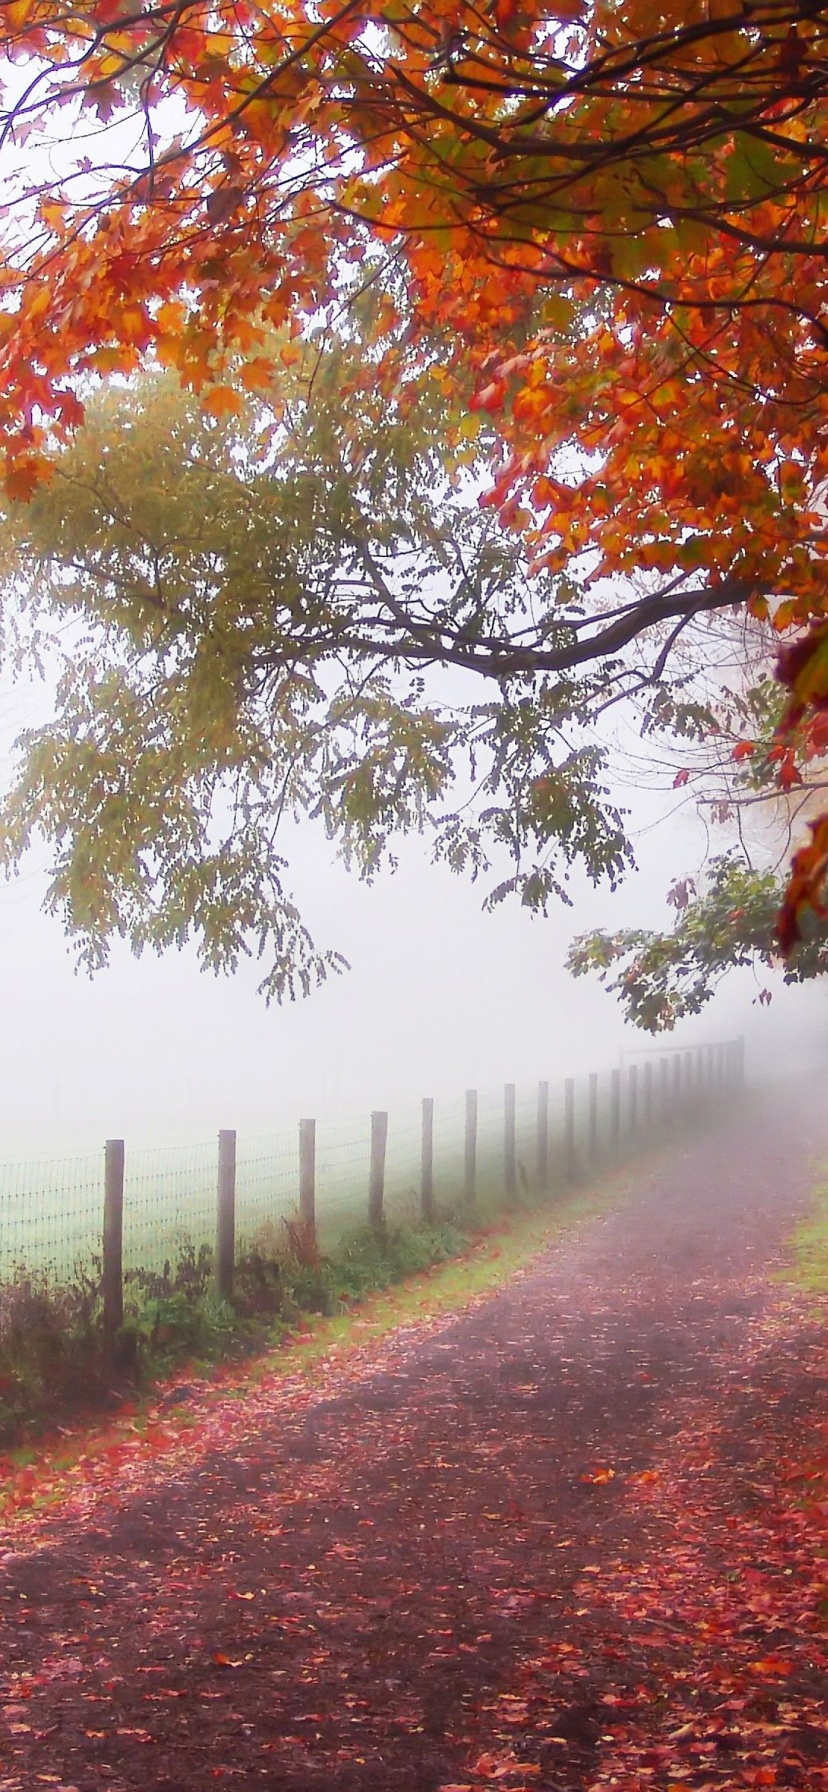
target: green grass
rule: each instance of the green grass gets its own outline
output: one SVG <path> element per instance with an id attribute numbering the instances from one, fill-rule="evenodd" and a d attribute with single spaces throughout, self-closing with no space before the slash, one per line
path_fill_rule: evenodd
<path id="1" fill-rule="evenodd" d="M 798 1288 L 811 1293 L 828 1293 L 828 1181 L 819 1181 L 813 1191 L 813 1209 L 810 1215 L 795 1227 L 786 1241 L 791 1259 L 778 1278 L 793 1282 Z"/>
<path id="2" fill-rule="evenodd" d="M 303 1262 L 291 1255 L 257 1257 L 253 1265 L 244 1251 L 237 1262 L 237 1291 L 232 1303 L 218 1303 L 212 1290 L 208 1253 L 182 1257 L 170 1286 L 157 1277 L 143 1278 L 136 1305 L 126 1303 L 130 1369 L 121 1385 L 138 1429 L 163 1388 L 193 1374 L 213 1381 L 223 1397 L 227 1376 L 250 1386 L 262 1375 L 303 1373 L 313 1378 L 324 1359 L 345 1357 L 399 1327 L 466 1309 L 528 1264 L 555 1238 L 622 1202 L 638 1180 L 629 1168 L 575 1189 L 501 1212 L 494 1221 L 446 1219 L 433 1227 L 391 1227 L 379 1239 L 363 1227 L 329 1255 Z M 65 1286 L 23 1281 L 16 1324 L 0 1339 L 0 1445 L 19 1469 L 30 1446 L 59 1423 L 93 1436 L 102 1423 L 93 1408 L 113 1385 L 100 1357 L 100 1314 L 97 1310 L 79 1323 Z"/>

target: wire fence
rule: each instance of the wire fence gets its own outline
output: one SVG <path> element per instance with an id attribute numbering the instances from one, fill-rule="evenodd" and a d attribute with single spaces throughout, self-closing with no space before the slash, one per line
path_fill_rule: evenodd
<path id="1" fill-rule="evenodd" d="M 731 1096 L 745 1075 L 742 1040 L 639 1058 L 611 1071 L 553 1083 L 468 1092 L 453 1100 L 375 1114 L 368 1120 L 301 1122 L 301 1128 L 247 1137 L 224 1130 L 216 1140 L 165 1149 L 126 1149 L 122 1141 L 109 1141 L 101 1155 L 0 1165 L 0 1284 L 35 1269 L 60 1277 L 102 1265 L 117 1318 L 117 1287 L 129 1270 L 161 1271 L 188 1249 L 215 1251 L 218 1285 L 228 1292 L 238 1251 L 257 1242 L 273 1250 L 285 1245 L 288 1226 L 302 1225 L 325 1252 L 358 1226 L 414 1223 L 454 1213 L 485 1219 L 506 1205 L 550 1198 L 583 1175 L 630 1155 Z"/>

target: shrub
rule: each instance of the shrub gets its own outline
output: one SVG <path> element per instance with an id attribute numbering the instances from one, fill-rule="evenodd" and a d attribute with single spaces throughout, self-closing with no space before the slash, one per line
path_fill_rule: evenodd
<path id="1" fill-rule="evenodd" d="M 330 1255 L 322 1255 L 311 1231 L 293 1218 L 278 1227 L 269 1222 L 238 1249 L 232 1302 L 218 1299 L 214 1291 L 214 1252 L 206 1243 L 197 1248 L 185 1234 L 180 1239 L 177 1261 L 166 1261 L 161 1272 L 137 1268 L 125 1272 L 124 1329 L 105 1347 L 100 1260 L 76 1268 L 69 1282 L 61 1282 L 53 1272 L 18 1266 L 11 1281 L 0 1289 L 0 1438 L 7 1440 L 41 1427 L 67 1409 L 117 1399 L 119 1385 L 145 1386 L 183 1361 L 199 1365 L 252 1353 L 277 1341 L 303 1312 L 326 1314 L 348 1307 L 366 1294 L 460 1254 L 469 1241 L 453 1221 L 434 1227 L 363 1228 L 344 1239 Z"/>
<path id="2" fill-rule="evenodd" d="M 33 1270 L 18 1264 L 10 1281 L 0 1287 L 0 1436 L 15 1432 L 32 1419 L 41 1421 L 53 1412 L 95 1396 L 101 1390 L 103 1326 L 99 1259 L 94 1259 L 89 1269 L 78 1264 L 70 1282 L 61 1282 L 49 1267 Z"/>

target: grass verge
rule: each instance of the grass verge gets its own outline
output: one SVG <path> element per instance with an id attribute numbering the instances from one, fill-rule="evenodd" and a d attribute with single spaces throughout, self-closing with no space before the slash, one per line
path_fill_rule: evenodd
<path id="1" fill-rule="evenodd" d="M 779 1280 L 792 1281 L 804 1291 L 816 1294 L 828 1294 L 828 1181 L 822 1180 L 816 1184 L 813 1193 L 813 1207 L 811 1213 L 794 1228 L 786 1242 L 791 1259 L 779 1276 Z"/>
<path id="2" fill-rule="evenodd" d="M 430 1229 L 409 1228 L 388 1234 L 384 1242 L 357 1234 L 334 1256 L 309 1266 L 287 1256 L 262 1258 L 254 1274 L 259 1299 L 263 1260 L 269 1295 L 278 1297 L 279 1312 L 219 1312 L 208 1293 L 200 1319 L 198 1290 L 181 1323 L 182 1291 L 155 1293 L 144 1309 L 144 1330 L 156 1344 L 145 1353 L 140 1373 L 110 1392 L 108 1416 L 74 1404 L 43 1406 L 20 1425 L 20 1396 L 13 1426 L 7 1427 L 5 1467 L 13 1475 L 26 1465 L 47 1461 L 66 1467 L 78 1453 L 95 1447 L 95 1433 L 107 1436 L 122 1416 L 131 1429 L 140 1431 L 162 1404 L 171 1417 L 176 1413 L 179 1389 L 185 1405 L 194 1380 L 220 1397 L 232 1391 L 240 1396 L 266 1374 L 315 1376 L 333 1357 L 344 1362 L 371 1342 L 405 1325 L 466 1309 L 532 1262 L 553 1239 L 622 1202 L 634 1184 L 629 1170 L 537 1206 L 511 1211 L 481 1231 L 461 1230 L 452 1220 Z M 299 1303 L 297 1283 L 303 1283 L 307 1305 Z"/>

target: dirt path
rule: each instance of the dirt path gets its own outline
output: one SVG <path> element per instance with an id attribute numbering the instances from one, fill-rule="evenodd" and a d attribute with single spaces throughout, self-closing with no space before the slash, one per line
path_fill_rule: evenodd
<path id="1" fill-rule="evenodd" d="M 331 1369 L 317 1388 L 266 1386 L 245 1402 L 213 1401 L 194 1431 L 161 1457 L 153 1486 L 120 1470 L 74 1511 L 26 1532 L 2 1560 L 2 1792 L 76 1787 L 79 1792 L 204 1792 L 219 1785 L 298 1792 L 423 1792 L 498 1784 L 510 1792 L 759 1785 L 828 1786 L 823 1572 L 786 1463 L 826 1425 L 828 1353 L 802 1303 L 791 1302 L 766 1279 L 812 1179 L 815 1152 L 828 1159 L 828 1121 L 755 1111 L 661 1164 L 626 1205 L 554 1245 L 541 1261 L 465 1315 L 396 1333 L 351 1374 Z"/>

